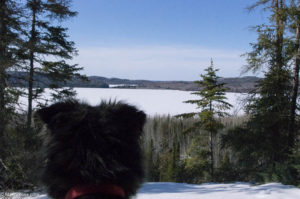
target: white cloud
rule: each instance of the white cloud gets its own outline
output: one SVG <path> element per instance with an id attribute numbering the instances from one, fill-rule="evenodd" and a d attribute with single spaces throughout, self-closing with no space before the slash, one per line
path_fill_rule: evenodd
<path id="1" fill-rule="evenodd" d="M 240 75 L 241 67 L 245 64 L 244 60 L 240 56 L 243 52 L 234 50 L 220 49 L 212 49 L 200 47 L 158 46 L 143 46 L 141 47 L 119 47 L 79 48 L 79 56 L 73 60 L 84 68 L 84 73 L 88 75 L 95 75 L 109 77 L 115 77 L 133 79 L 166 80 L 193 80 L 198 79 L 199 76 L 210 63 L 210 58 L 213 58 L 216 67 L 220 68 L 219 75 L 226 77 L 235 77 Z"/>

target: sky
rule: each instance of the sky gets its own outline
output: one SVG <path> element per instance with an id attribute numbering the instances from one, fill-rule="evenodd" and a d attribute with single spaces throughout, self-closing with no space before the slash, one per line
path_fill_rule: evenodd
<path id="1" fill-rule="evenodd" d="M 78 16 L 69 20 L 65 25 L 69 30 L 70 39 L 74 41 L 79 51 L 79 55 L 72 61 L 85 69 L 81 72 L 89 76 L 93 75 L 131 79 L 164 80 L 178 80 L 193 81 L 199 79 L 199 75 L 210 65 L 210 60 L 213 59 L 215 67 L 220 69 L 218 75 L 224 77 L 241 77 L 242 68 L 246 64 L 245 57 L 240 56 L 251 50 L 250 43 L 255 42 L 257 34 L 250 27 L 263 23 L 268 16 L 260 9 L 250 12 L 246 8 L 252 2 L 247 0 L 183 0 L 73 0 L 72 9 L 78 12 Z M 243 75 L 256 75 L 251 73 Z"/>

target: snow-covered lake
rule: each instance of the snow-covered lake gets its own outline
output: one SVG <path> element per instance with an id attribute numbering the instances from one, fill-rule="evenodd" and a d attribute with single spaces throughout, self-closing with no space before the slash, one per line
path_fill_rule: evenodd
<path id="1" fill-rule="evenodd" d="M 135 198 L 136 199 L 203 199 L 300 199 L 300 189 L 293 186 L 289 186 L 283 185 L 279 183 L 271 183 L 258 186 L 252 186 L 247 183 L 217 184 L 208 184 L 196 185 L 181 183 L 145 183 L 139 191 Z M 12 199 L 50 199 L 44 194 L 30 194 L 12 193 Z"/>
<path id="2" fill-rule="evenodd" d="M 195 105 L 191 104 L 183 103 L 183 101 L 200 98 L 190 93 L 193 93 L 188 91 L 168 90 L 140 89 L 119 89 L 97 88 L 74 88 L 77 92 L 77 98 L 85 101 L 93 105 L 97 105 L 102 100 L 107 100 L 112 99 L 121 100 L 136 106 L 144 111 L 149 115 L 165 115 L 169 114 L 171 115 L 175 115 L 183 113 L 192 112 L 197 110 Z M 245 97 L 245 94 L 235 93 L 226 93 L 226 97 L 228 98 L 228 102 L 232 104 L 233 108 L 228 112 L 231 114 L 243 114 L 241 99 Z M 21 100 L 23 104 L 26 104 L 26 99 L 22 98 Z M 45 97 L 49 96 L 49 90 L 46 90 Z"/>

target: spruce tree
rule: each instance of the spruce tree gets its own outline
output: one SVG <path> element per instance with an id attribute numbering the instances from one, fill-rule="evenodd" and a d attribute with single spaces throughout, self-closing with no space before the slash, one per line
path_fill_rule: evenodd
<path id="1" fill-rule="evenodd" d="M 291 112 L 290 106 L 292 91 L 292 78 L 290 73 L 289 62 L 293 56 L 290 52 L 290 42 L 287 38 L 286 33 L 286 24 L 287 20 L 286 5 L 283 0 L 277 0 L 273 2 L 271 9 L 272 15 L 269 22 L 276 27 L 266 26 L 268 29 L 264 31 L 258 31 L 259 37 L 265 39 L 259 39 L 256 45 L 253 46 L 256 53 L 249 56 L 250 64 L 255 63 L 263 54 L 267 70 L 265 73 L 265 78 L 258 84 L 256 93 L 260 94 L 252 97 L 251 102 L 247 108 L 251 116 L 251 121 L 261 120 L 254 127 L 260 128 L 261 133 L 265 134 L 269 134 L 271 145 L 269 157 L 273 157 L 271 161 L 283 161 L 285 155 L 283 154 L 290 150 L 289 141 L 289 128 Z M 261 122 L 263 119 L 265 122 Z M 277 147 L 277 152 L 275 152 Z"/>
<path id="2" fill-rule="evenodd" d="M 17 94 L 12 87 L 8 85 L 9 72 L 12 68 L 17 66 L 19 62 L 19 49 L 22 42 L 20 35 L 22 31 L 22 23 L 20 19 L 22 14 L 21 9 L 18 2 L 11 0 L 0 0 L 0 142 L 3 141 L 3 138 L 8 121 L 14 108 L 14 103 L 16 102 L 16 98 L 15 94 Z M 0 147 L 3 149 L 4 144 L 0 143 L 2 147 Z"/>
<path id="3" fill-rule="evenodd" d="M 256 88 L 249 96 L 246 107 L 246 111 L 249 116 L 249 120 L 240 127 L 233 130 L 229 131 L 228 135 L 223 137 L 223 141 L 235 151 L 240 162 L 240 166 L 244 173 L 248 172 L 252 177 L 262 173 L 266 174 L 263 180 L 275 180 L 274 176 L 278 175 L 278 165 L 284 164 L 292 151 L 292 147 L 289 141 L 291 135 L 290 132 L 291 100 L 292 92 L 292 78 L 289 64 L 294 55 L 292 46 L 287 34 L 287 6 L 283 0 L 275 0 L 271 1 L 257 1 L 255 6 L 263 4 L 271 13 L 269 20 L 270 25 L 261 25 L 256 27 L 258 38 L 256 43 L 252 44 L 252 51 L 246 54 L 248 63 L 248 70 L 257 71 L 263 68 L 265 77 L 257 83 Z"/>
<path id="4" fill-rule="evenodd" d="M 200 99 L 184 101 L 188 103 L 197 105 L 197 109 L 200 109 L 200 112 L 196 112 L 186 113 L 179 115 L 176 117 L 189 118 L 194 117 L 199 120 L 193 124 L 194 125 L 185 131 L 188 132 L 192 132 L 196 130 L 202 129 L 209 132 L 209 136 L 210 144 L 209 148 L 210 158 L 210 170 L 211 180 L 214 180 L 214 141 L 217 133 L 223 126 L 219 118 L 229 115 L 226 111 L 232 107 L 231 103 L 226 102 L 226 98 L 225 94 L 226 88 L 224 87 L 224 83 L 219 83 L 218 80 L 220 77 L 215 74 L 219 70 L 214 68 L 213 62 L 211 59 L 211 65 L 205 69 L 206 73 L 207 74 L 201 75 L 202 80 L 195 82 L 201 90 L 191 93 L 200 97 Z"/>
<path id="5" fill-rule="evenodd" d="M 291 4 L 288 10 L 289 17 L 291 22 L 290 27 L 291 32 L 295 35 L 294 43 L 293 56 L 294 60 L 293 61 L 294 68 L 293 66 L 293 87 L 290 112 L 289 135 L 289 144 L 290 148 L 294 147 L 296 143 L 295 142 L 297 136 L 296 119 L 296 111 L 298 107 L 297 104 L 298 94 L 299 84 L 299 80 L 300 58 L 300 7 L 300 0 L 296 1 L 292 0 Z"/>
<path id="6" fill-rule="evenodd" d="M 26 70 L 28 74 L 27 83 L 28 81 L 28 100 L 27 123 L 27 128 L 29 129 L 31 125 L 32 111 L 32 102 L 44 91 L 41 87 L 42 82 L 34 77 L 37 75 L 41 76 L 50 81 L 47 86 L 54 91 L 52 94 L 52 99 L 56 100 L 62 98 L 74 96 L 75 94 L 74 90 L 70 88 L 60 88 L 68 81 L 75 77 L 83 77 L 77 72 L 83 69 L 74 64 L 69 64 L 68 61 L 72 59 L 77 52 L 73 42 L 68 40 L 67 29 L 61 26 L 61 22 L 71 17 L 76 16 L 76 12 L 70 10 L 70 0 L 28 0 L 26 5 L 27 13 L 30 19 L 29 23 L 30 27 L 27 34 L 28 38 L 27 47 L 27 66 Z"/>

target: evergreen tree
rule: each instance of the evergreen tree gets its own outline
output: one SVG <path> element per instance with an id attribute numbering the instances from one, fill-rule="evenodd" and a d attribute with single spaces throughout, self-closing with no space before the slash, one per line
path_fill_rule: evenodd
<path id="1" fill-rule="evenodd" d="M 32 103 L 43 91 L 40 86 L 35 77 L 36 74 L 42 75 L 50 80 L 50 88 L 55 91 L 51 93 L 54 100 L 72 96 L 76 93 L 70 88 L 61 88 L 65 82 L 75 77 L 84 78 L 77 72 L 82 69 L 76 65 L 69 64 L 66 60 L 70 60 L 78 53 L 74 46 L 74 42 L 68 41 L 67 28 L 65 28 L 60 25 L 62 21 L 75 16 L 77 13 L 70 10 L 70 0 L 28 0 L 26 6 L 30 20 L 30 27 L 27 34 L 28 40 L 26 48 L 27 50 L 27 56 L 28 64 L 26 70 L 28 73 L 28 100 L 27 123 L 27 128 L 29 129 L 31 125 L 32 111 Z M 34 90 L 34 84 L 38 88 Z"/>
<path id="2" fill-rule="evenodd" d="M 299 51 L 300 53 L 299 44 L 299 37 L 300 39 L 299 28 L 300 24 L 299 19 L 300 12 L 299 11 L 300 1 L 290 0 L 259 0 L 255 4 L 249 8 L 252 9 L 261 5 L 265 6 L 264 8 L 271 11 L 270 26 L 263 25 L 258 27 L 259 38 L 257 44 L 252 45 L 255 50 L 248 54 L 249 69 L 254 70 L 261 68 L 264 66 L 275 67 L 275 66 L 283 68 L 284 66 L 287 70 L 291 70 L 289 64 L 293 62 L 294 68 L 293 66 L 291 79 L 286 81 L 292 81 L 292 88 L 290 106 L 288 133 L 288 146 L 291 151 L 294 146 L 297 135 L 296 120 L 297 100 L 298 96 L 299 78 Z M 273 59 L 273 63 L 269 62 Z M 262 27 L 265 27 L 264 31 Z"/>
<path id="3" fill-rule="evenodd" d="M 184 159 L 185 167 L 185 180 L 189 183 L 195 183 L 200 184 L 198 183 L 208 182 L 212 180 L 210 170 L 211 164 L 210 160 L 211 154 L 209 146 L 209 132 L 205 131 L 199 133 L 193 137 L 189 146 L 186 152 L 186 154 L 187 158 Z"/>
<path id="4" fill-rule="evenodd" d="M 12 68 L 17 66 L 19 61 L 19 46 L 22 44 L 20 34 L 22 30 L 22 22 L 20 21 L 20 17 L 22 13 L 18 2 L 11 0 L 0 0 L 0 142 L 4 142 L 3 140 L 6 127 L 9 120 L 12 112 L 14 109 L 14 104 L 16 101 L 16 94 L 15 89 L 11 88 L 8 84 L 9 72 Z M 1 147 L 0 148 L 4 149 L 4 143 L 0 143 Z M 0 155 L 4 155 L 1 152 Z"/>
<path id="5" fill-rule="evenodd" d="M 293 89 L 291 102 L 290 115 L 289 137 L 289 145 L 292 149 L 295 145 L 295 139 L 297 135 L 296 131 L 296 119 L 297 101 L 298 97 L 299 79 L 300 57 L 300 43 L 299 45 L 300 39 L 300 0 L 296 1 L 298 2 L 296 4 L 294 0 L 292 0 L 290 7 L 288 11 L 290 20 L 291 22 L 290 29 L 295 36 L 294 43 L 295 41 L 293 53 L 294 51 L 294 57 L 293 78 Z"/>
<path id="6" fill-rule="evenodd" d="M 259 94 L 252 97 L 250 105 L 247 107 L 252 119 L 249 121 L 256 121 L 257 119 L 258 128 L 264 127 L 263 128 L 261 133 L 266 134 L 270 134 L 271 141 L 270 145 L 274 147 L 270 149 L 270 153 L 274 149 L 274 154 L 277 148 L 277 154 L 270 155 L 274 157 L 274 162 L 283 158 L 276 157 L 279 149 L 280 156 L 284 156 L 284 153 L 290 150 L 289 141 L 289 128 L 291 111 L 290 107 L 292 91 L 291 77 L 289 63 L 293 56 L 290 52 L 290 41 L 285 36 L 286 27 L 285 26 L 287 18 L 286 7 L 283 0 L 277 0 L 272 3 L 272 16 L 269 22 L 275 26 L 275 29 L 270 28 L 264 32 L 259 32 L 259 37 L 263 37 L 265 40 L 258 40 L 257 45 L 261 47 L 259 49 L 254 46 L 254 50 L 258 53 L 250 56 L 251 64 L 256 62 L 259 53 L 262 53 L 266 62 L 265 63 L 268 69 L 268 70 L 265 74 L 265 78 L 258 84 L 257 91 Z M 281 149 L 277 147 L 281 145 Z M 272 120 L 269 119 L 271 116 Z M 263 120 L 266 122 L 261 122 Z"/>
<path id="7" fill-rule="evenodd" d="M 21 35 L 24 27 L 21 18 L 23 13 L 21 8 L 22 2 L 15 0 L 0 0 L 0 188 L 5 189 L 7 185 L 6 180 L 14 178 L 18 175 L 16 170 L 14 170 L 14 165 L 10 164 L 12 159 L 16 159 L 12 151 L 12 145 L 10 141 L 13 136 L 12 131 L 16 128 L 15 126 L 11 127 L 12 119 L 16 119 L 15 109 L 17 104 L 19 93 L 17 89 L 9 85 L 9 79 L 12 71 L 20 67 L 21 61 L 21 51 L 20 49 L 23 43 Z"/>
<path id="8" fill-rule="evenodd" d="M 210 143 L 209 149 L 210 155 L 210 170 L 211 180 L 215 179 L 214 178 L 214 140 L 219 129 L 223 128 L 220 118 L 228 115 L 226 112 L 232 105 L 225 101 L 226 100 L 224 84 L 218 82 L 219 77 L 215 73 L 219 70 L 214 68 L 212 59 L 211 61 L 211 65 L 204 70 L 208 73 L 201 75 L 202 80 L 196 82 L 201 90 L 199 91 L 191 93 L 200 97 L 200 99 L 192 100 L 185 101 L 185 103 L 196 104 L 197 108 L 201 110 L 200 112 L 192 112 L 183 114 L 176 116 L 186 118 L 197 117 L 198 121 L 194 123 L 192 127 L 186 130 L 186 132 L 190 132 L 199 129 L 203 129 L 210 133 L 209 137 Z"/>
<path id="9" fill-rule="evenodd" d="M 275 176 L 279 174 L 278 165 L 284 164 L 293 148 L 290 142 L 290 126 L 292 86 L 292 78 L 289 63 L 294 56 L 291 41 L 287 36 L 286 26 L 287 24 L 287 6 L 283 0 L 275 0 L 271 1 L 258 1 L 255 6 L 262 4 L 270 3 L 265 8 L 271 12 L 270 25 L 265 25 L 257 26 L 258 39 L 256 44 L 252 44 L 253 51 L 247 54 L 248 70 L 256 71 L 263 68 L 265 76 L 257 85 L 255 89 L 250 96 L 247 102 L 246 110 L 249 116 L 249 120 L 242 126 L 230 131 L 223 141 L 236 152 L 242 169 L 244 173 L 248 172 L 250 176 L 254 177 L 259 175 L 265 179 L 262 180 L 276 180 Z"/>

